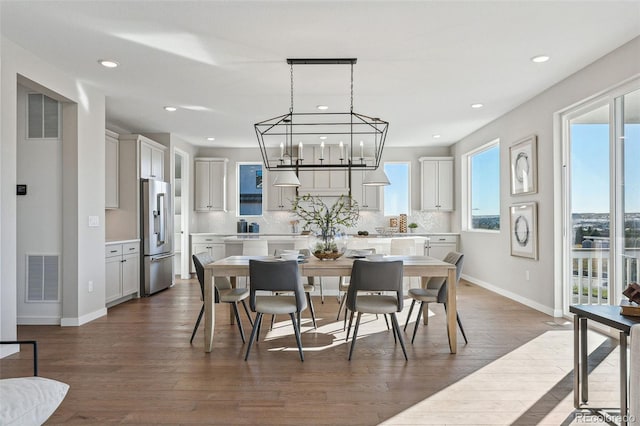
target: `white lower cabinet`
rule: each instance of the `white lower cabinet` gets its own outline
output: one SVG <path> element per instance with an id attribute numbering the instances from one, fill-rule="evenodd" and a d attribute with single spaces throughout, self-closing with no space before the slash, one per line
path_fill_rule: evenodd
<path id="1" fill-rule="evenodd" d="M 139 242 L 131 242 L 127 243 L 106 244 L 106 266 L 105 301 L 107 304 L 124 298 L 128 296 L 127 300 L 134 296 L 138 293 L 140 285 L 140 265 Z"/>
<path id="2" fill-rule="evenodd" d="M 225 247 L 224 240 L 225 236 L 201 235 L 192 235 L 191 240 L 191 255 L 203 252 L 207 252 L 212 256 L 215 261 L 225 257 Z M 192 258 L 190 256 L 190 272 L 195 274 L 195 269 Z"/>
<path id="3" fill-rule="evenodd" d="M 427 247 L 424 254 L 441 260 L 450 252 L 458 251 L 458 237 L 453 235 L 428 235 L 429 240 L 429 244 L 427 244 Z"/>

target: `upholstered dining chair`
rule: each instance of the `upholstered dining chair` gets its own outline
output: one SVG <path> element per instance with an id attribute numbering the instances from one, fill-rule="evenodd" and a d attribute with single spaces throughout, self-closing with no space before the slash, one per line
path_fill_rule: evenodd
<path id="1" fill-rule="evenodd" d="M 293 260 L 281 261 L 277 260 L 273 261 L 249 260 L 250 285 L 250 295 L 249 300 L 251 310 L 257 314 L 254 323 L 245 358 L 247 360 L 254 341 L 258 339 L 263 314 L 289 314 L 292 323 L 301 361 L 305 361 L 304 358 L 300 334 L 300 325 L 296 315 L 306 308 L 306 300 L 297 261 Z M 292 292 L 293 296 L 280 295 L 276 293 Z"/>
<path id="2" fill-rule="evenodd" d="M 402 311 L 403 305 L 403 264 L 402 260 L 394 261 L 382 261 L 354 260 L 346 304 L 351 313 L 347 335 L 349 332 L 354 315 L 357 311 L 357 317 L 349 353 L 349 360 L 351 360 L 356 341 L 362 314 L 365 313 L 390 315 L 394 339 L 399 340 L 406 360 L 407 356 L 404 340 L 398 324 L 396 313 Z M 387 294 L 383 292 L 391 292 L 396 294 Z"/>
<path id="3" fill-rule="evenodd" d="M 336 319 L 337 320 L 341 319 L 339 318 L 344 307 L 344 324 L 343 329 L 346 328 L 346 320 L 348 311 L 346 308 L 346 296 L 349 286 L 349 277 L 340 276 L 338 284 L 338 289 L 340 297 L 340 303 Z M 360 255 L 367 255 L 376 253 L 376 248 L 365 248 L 363 245 L 362 248 L 351 248 L 347 244 L 347 250 L 353 250 L 352 254 L 353 253 L 357 253 Z"/>
<path id="4" fill-rule="evenodd" d="M 268 240 L 264 239 L 256 239 L 251 238 L 243 240 L 242 251 L 242 256 L 268 256 L 270 255 L 268 247 Z M 245 277 L 245 282 L 244 286 L 248 288 L 248 278 Z"/>
<path id="5" fill-rule="evenodd" d="M 317 328 L 314 305 L 312 300 L 311 293 L 315 291 L 315 286 L 312 279 L 308 279 L 314 277 L 307 277 L 307 283 L 303 283 L 303 287 L 306 297 L 311 316 L 314 329 L 318 329 Z M 299 253 L 305 256 L 310 256 L 310 252 L 309 249 L 299 249 Z M 276 249 L 274 252 L 274 256 L 279 257 L 282 253 L 283 249 Z M 274 321 L 275 315 L 272 318 L 272 327 Z M 300 315 L 297 319 L 300 320 Z"/>
<path id="6" fill-rule="evenodd" d="M 245 343 L 245 339 L 244 330 L 238 312 L 238 302 L 242 302 L 245 311 L 251 325 L 254 325 L 245 301 L 249 295 L 249 290 L 245 288 L 233 288 L 227 278 L 223 277 L 214 277 L 215 297 L 215 302 L 230 303 L 233 308 L 237 324 L 243 343 Z M 204 266 L 205 265 L 214 261 L 213 257 L 207 252 L 201 252 L 192 256 L 201 291 L 201 297 L 204 302 Z M 203 304 L 194 327 L 190 341 L 192 343 L 204 313 L 204 303 Z"/>
<path id="7" fill-rule="evenodd" d="M 414 342 L 424 306 L 425 310 L 429 303 L 442 303 L 446 311 L 447 307 L 446 303 L 447 299 L 447 278 L 433 277 L 429 279 L 425 288 L 413 288 L 409 290 L 408 295 L 413 299 L 410 308 L 404 328 L 405 331 L 409 322 L 415 303 L 420 301 L 420 304 L 411 342 Z M 457 285 L 460 278 L 464 259 L 464 255 L 457 252 L 449 252 L 442 261 L 456 265 L 456 282 L 452 285 Z M 468 343 L 458 312 L 456 312 L 457 322 L 465 342 Z M 425 323 L 429 317 L 425 316 Z"/>

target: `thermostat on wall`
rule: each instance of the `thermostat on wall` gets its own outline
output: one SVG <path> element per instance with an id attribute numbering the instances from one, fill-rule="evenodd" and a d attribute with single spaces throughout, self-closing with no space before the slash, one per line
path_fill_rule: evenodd
<path id="1" fill-rule="evenodd" d="M 17 195 L 27 195 L 27 185 L 22 184 L 18 184 L 17 187 Z"/>

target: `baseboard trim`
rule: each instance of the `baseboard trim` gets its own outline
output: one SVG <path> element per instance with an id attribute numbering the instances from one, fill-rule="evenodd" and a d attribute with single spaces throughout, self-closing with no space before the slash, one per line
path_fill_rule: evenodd
<path id="1" fill-rule="evenodd" d="M 503 289 L 491 284 L 462 273 L 461 277 L 473 284 L 483 288 L 515 301 L 533 309 L 554 317 L 562 317 L 562 314 L 556 310 L 509 291 Z"/>
<path id="2" fill-rule="evenodd" d="M 62 318 L 60 324 L 62 327 L 71 326 L 80 326 L 103 316 L 107 316 L 107 308 L 102 308 L 98 310 L 82 316 L 77 318 Z"/>
<path id="3" fill-rule="evenodd" d="M 49 317 L 27 316 L 17 317 L 17 325 L 60 325 L 60 321 L 61 321 L 59 317 Z"/>

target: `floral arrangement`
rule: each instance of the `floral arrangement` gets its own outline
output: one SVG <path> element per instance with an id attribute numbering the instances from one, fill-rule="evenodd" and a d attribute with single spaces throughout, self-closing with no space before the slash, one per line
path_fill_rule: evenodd
<path id="1" fill-rule="evenodd" d="M 312 249 L 313 254 L 317 257 L 322 258 L 338 258 L 341 254 L 335 239 L 337 235 L 340 231 L 340 227 L 352 227 L 357 224 L 359 217 L 359 208 L 356 201 L 348 196 L 341 195 L 332 206 L 327 206 L 321 197 L 307 194 L 295 199 L 292 210 L 304 223 L 303 229 L 312 231 L 317 235 L 318 241 Z"/>

